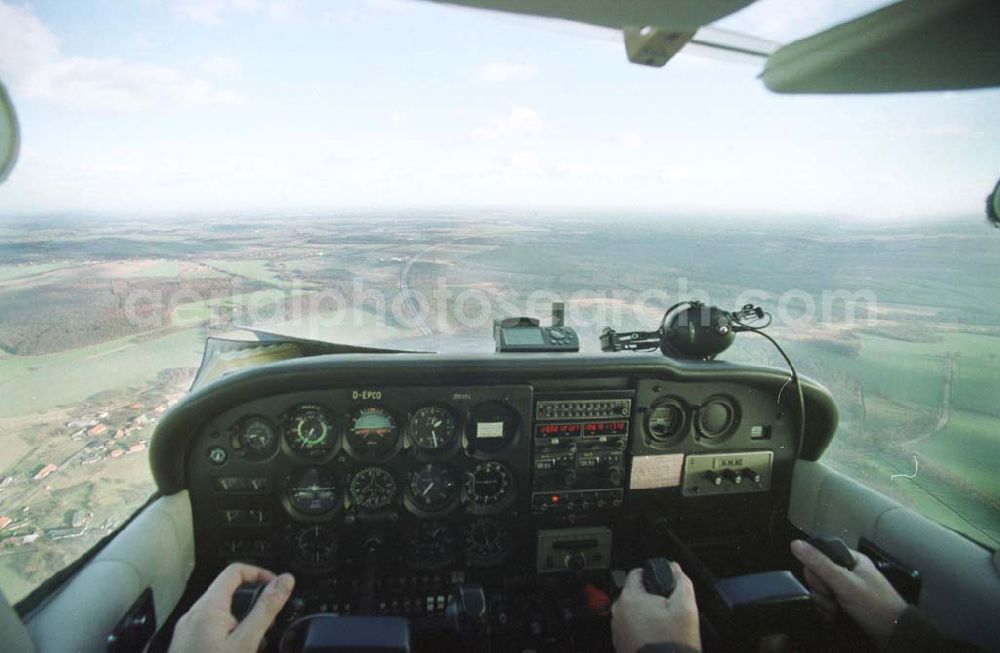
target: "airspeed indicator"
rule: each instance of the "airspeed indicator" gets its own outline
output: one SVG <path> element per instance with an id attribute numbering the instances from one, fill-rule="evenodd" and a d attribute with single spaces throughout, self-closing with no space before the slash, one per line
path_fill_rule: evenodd
<path id="1" fill-rule="evenodd" d="M 298 406 L 288 415 L 285 433 L 285 441 L 289 448 L 296 453 L 309 458 L 323 458 L 334 450 L 338 439 L 333 420 L 328 415 L 325 410 L 317 406 Z"/>

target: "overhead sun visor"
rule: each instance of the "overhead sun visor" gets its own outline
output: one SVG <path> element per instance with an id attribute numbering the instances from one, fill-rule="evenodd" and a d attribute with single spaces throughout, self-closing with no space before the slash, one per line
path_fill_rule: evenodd
<path id="1" fill-rule="evenodd" d="M 782 47 L 770 56 L 761 77 L 768 89 L 781 93 L 886 93 L 966 89 L 1000 86 L 1000 0 L 904 0 L 866 15 Z"/>
<path id="2" fill-rule="evenodd" d="M 648 26 L 680 29 L 697 29 L 752 4 L 755 0 L 612 0 L 608 1 L 592 0 L 433 0 L 441 3 L 568 20 L 595 25 L 620 29 L 628 27 L 640 28 Z"/>

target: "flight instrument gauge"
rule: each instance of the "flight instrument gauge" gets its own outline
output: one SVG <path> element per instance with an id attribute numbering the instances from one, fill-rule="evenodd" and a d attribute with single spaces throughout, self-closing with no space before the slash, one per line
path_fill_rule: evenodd
<path id="1" fill-rule="evenodd" d="M 470 523 L 465 533 L 464 544 L 466 558 L 469 564 L 475 566 L 489 566 L 501 562 L 507 553 L 509 536 L 506 528 L 498 520 L 491 518 L 479 518 Z"/>
<path id="2" fill-rule="evenodd" d="M 287 491 L 288 504 L 297 512 L 307 516 L 316 517 L 331 513 L 340 506 L 340 497 L 334 475 L 330 471 L 314 467 L 310 467 L 293 473 L 288 480 Z"/>
<path id="3" fill-rule="evenodd" d="M 288 416 L 285 437 L 286 444 L 292 451 L 308 458 L 324 458 L 334 450 L 337 444 L 337 434 L 334 422 L 324 409 L 316 406 L 298 406 Z"/>
<path id="4" fill-rule="evenodd" d="M 470 411 L 468 421 L 466 425 L 466 437 L 470 452 L 487 454 L 500 451 L 513 441 L 519 429 L 520 420 L 516 411 L 506 403 L 493 401 L 477 405 Z"/>
<path id="5" fill-rule="evenodd" d="M 236 439 L 236 447 L 250 458 L 259 459 L 269 458 L 276 450 L 278 442 L 278 435 L 272 422 L 266 418 L 259 416 L 251 416 L 244 419 L 238 427 Z"/>
<path id="6" fill-rule="evenodd" d="M 686 427 L 687 415 L 686 406 L 679 399 L 665 398 L 653 404 L 647 414 L 646 421 L 646 431 L 649 439 L 658 443 L 667 443 L 683 434 Z"/>
<path id="7" fill-rule="evenodd" d="M 439 464 L 428 464 L 410 473 L 407 498 L 418 511 L 431 512 L 436 512 L 444 510 L 454 505 L 459 493 L 459 487 L 451 471 L 446 466 Z"/>
<path id="8" fill-rule="evenodd" d="M 464 488 L 466 498 L 477 508 L 486 508 L 490 511 L 497 510 L 509 504 L 514 499 L 513 477 L 509 469 L 503 464 L 495 461 L 479 463 L 467 476 Z"/>
<path id="9" fill-rule="evenodd" d="M 458 433 L 455 420 L 451 412 L 446 408 L 439 406 L 426 406 L 417 410 L 410 419 L 408 426 L 410 439 L 415 447 L 422 453 L 431 454 L 439 454 L 452 450 L 458 443 Z"/>
<path id="10" fill-rule="evenodd" d="M 367 510 L 378 510 L 383 509 L 391 505 L 397 493 L 397 484 L 391 473 L 385 469 L 380 467 L 371 466 L 362 469 L 355 473 L 351 479 L 349 486 L 349 494 L 351 502 Z"/>
<path id="11" fill-rule="evenodd" d="M 399 435 L 397 424 L 393 415 L 380 406 L 363 406 L 355 411 L 352 417 L 347 436 L 347 442 L 350 452 L 358 458 L 367 459 L 380 459 L 390 454 L 395 450 L 398 443 Z"/>
<path id="12" fill-rule="evenodd" d="M 292 530 L 289 541 L 295 560 L 309 567 L 329 567 L 335 562 L 338 545 L 336 535 L 332 528 L 319 525 L 310 525 Z"/>
<path id="13" fill-rule="evenodd" d="M 453 562 L 456 557 L 457 549 L 455 533 L 452 527 L 439 520 L 421 521 L 414 531 L 407 553 L 407 560 L 413 568 L 424 570 L 432 570 L 444 567 Z"/>

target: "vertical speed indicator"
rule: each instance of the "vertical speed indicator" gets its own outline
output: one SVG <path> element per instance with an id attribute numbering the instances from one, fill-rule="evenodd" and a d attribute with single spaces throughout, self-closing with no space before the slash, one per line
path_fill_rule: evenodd
<path id="1" fill-rule="evenodd" d="M 424 466 L 410 473 L 409 477 L 408 492 L 406 496 L 408 504 L 418 515 L 443 512 L 454 506 L 459 497 L 460 489 L 448 467 L 440 464 L 431 463 Z"/>

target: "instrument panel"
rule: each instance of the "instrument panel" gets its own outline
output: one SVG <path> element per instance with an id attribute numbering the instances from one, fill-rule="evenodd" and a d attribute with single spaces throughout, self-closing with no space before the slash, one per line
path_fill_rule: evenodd
<path id="1" fill-rule="evenodd" d="M 507 521 L 523 511 L 528 502 L 530 439 L 524 434 L 530 425 L 532 389 L 526 385 L 473 388 L 425 387 L 332 390 L 260 399 L 218 416 L 203 430 L 204 455 L 191 458 L 195 516 L 214 525 L 196 534 L 200 551 L 213 552 L 220 561 L 238 559 L 272 565 L 275 557 L 308 574 L 356 563 L 370 549 L 404 548 L 395 563 L 413 569 L 438 570 L 460 560 L 471 566 L 499 565 L 514 549 Z"/>
<path id="2" fill-rule="evenodd" d="M 302 610 L 439 619 L 458 583 L 479 583 L 495 605 L 523 606 L 587 580 L 605 588 L 612 569 L 628 568 L 664 527 L 688 542 L 711 546 L 695 552 L 718 569 L 738 570 L 773 515 L 785 510 L 796 453 L 819 455 L 836 426 L 836 411 L 826 391 L 807 380 L 804 385 L 810 427 L 806 441 L 799 444 L 795 393 L 780 392 L 788 377 L 780 371 L 712 363 L 680 363 L 659 357 L 511 356 L 453 359 L 435 356 L 342 356 L 276 364 L 225 378 L 184 399 L 160 420 L 150 448 L 153 473 L 162 492 L 190 491 L 198 577 L 206 582 L 231 560 L 295 572 Z"/>
<path id="3" fill-rule="evenodd" d="M 468 633 L 451 649 L 440 638 L 457 624 L 449 613 L 463 592 L 481 595 L 487 607 L 492 650 L 545 649 L 570 622 L 574 633 L 590 627 L 586 650 L 608 650 L 607 618 L 591 601 L 614 593 L 613 571 L 628 569 L 663 550 L 681 551 L 717 577 L 754 572 L 775 564 L 776 525 L 787 508 L 794 460 L 819 457 L 836 429 L 837 413 L 828 391 L 804 378 L 805 437 L 799 441 L 797 392 L 782 392 L 789 379 L 784 371 L 714 362 L 675 361 L 656 355 L 529 355 L 471 356 L 343 354 L 275 363 L 226 376 L 186 396 L 160 419 L 150 445 L 151 469 L 161 493 L 190 492 L 197 563 L 188 588 L 197 597 L 227 563 L 238 560 L 296 574 L 296 593 L 276 623 L 277 632 L 309 613 L 406 616 L 421 650 L 469 650 Z"/>

